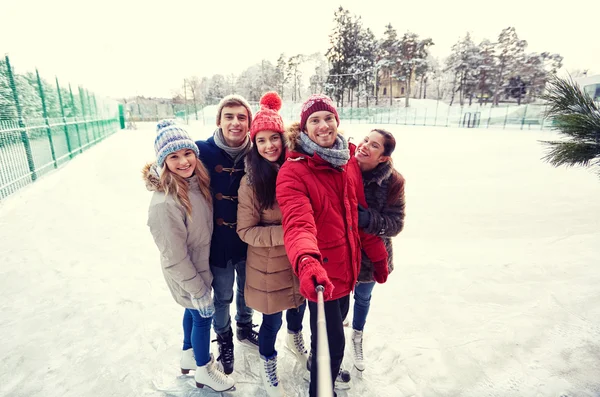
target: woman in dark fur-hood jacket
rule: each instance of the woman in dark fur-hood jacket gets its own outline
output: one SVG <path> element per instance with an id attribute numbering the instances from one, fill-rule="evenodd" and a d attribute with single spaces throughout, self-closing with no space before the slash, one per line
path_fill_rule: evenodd
<path id="1" fill-rule="evenodd" d="M 355 155 L 363 176 L 363 182 L 368 208 L 359 207 L 359 226 L 367 233 L 381 237 L 385 245 L 388 255 L 388 265 L 389 273 L 393 272 L 393 251 L 391 238 L 403 231 L 405 212 L 404 177 L 394 169 L 391 157 L 396 145 L 395 139 L 391 133 L 382 129 L 375 129 L 370 132 L 359 144 Z M 373 263 L 363 251 L 361 262 L 361 267 L 357 284 L 354 293 L 354 307 L 352 345 L 355 367 L 360 371 L 364 371 L 365 367 L 362 347 L 363 331 L 369 309 L 372 292 L 375 285 L 373 274 Z"/>

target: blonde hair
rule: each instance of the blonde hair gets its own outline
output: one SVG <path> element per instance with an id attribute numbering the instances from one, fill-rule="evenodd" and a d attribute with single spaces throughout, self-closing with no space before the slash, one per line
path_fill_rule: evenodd
<path id="1" fill-rule="evenodd" d="M 192 210 L 188 192 L 189 188 L 188 184 L 185 179 L 170 170 L 164 163 L 160 178 L 160 184 L 166 194 L 172 194 L 177 202 L 183 206 L 188 216 L 191 215 Z M 210 206 L 212 203 L 212 198 L 210 190 L 210 178 L 208 172 L 202 162 L 198 158 L 197 160 L 194 174 L 198 181 L 201 193 Z"/>

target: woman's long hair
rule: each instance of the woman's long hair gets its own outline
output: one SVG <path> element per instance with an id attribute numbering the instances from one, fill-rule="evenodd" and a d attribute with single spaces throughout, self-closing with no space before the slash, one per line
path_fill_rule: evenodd
<path id="1" fill-rule="evenodd" d="M 405 181 L 404 177 L 393 168 L 390 178 L 387 203 L 390 205 L 396 203 L 399 199 L 404 197 L 404 187 Z M 396 141 L 391 132 L 383 129 L 374 129 L 373 131 L 382 135 L 384 139 L 384 147 L 383 156 L 390 156 L 389 161 L 393 165 L 391 156 L 395 149 L 396 145 Z"/>
<path id="2" fill-rule="evenodd" d="M 257 196 L 261 211 L 273 208 L 276 201 L 276 181 L 279 168 L 282 165 L 285 158 L 285 144 L 281 136 L 282 146 L 282 151 L 275 164 L 267 160 L 260 155 L 255 140 L 253 141 L 252 148 L 246 157 L 249 166 L 247 172 Z"/>
<path id="3" fill-rule="evenodd" d="M 169 170 L 165 162 L 161 173 L 160 180 L 160 184 L 166 194 L 172 194 L 177 202 L 183 206 L 188 216 L 191 215 L 192 210 L 188 192 L 189 190 L 189 186 L 185 179 L 173 172 Z M 210 189 L 210 177 L 203 163 L 197 158 L 196 166 L 194 171 L 194 175 L 198 180 L 200 191 L 202 195 L 206 200 L 209 205 L 213 204 Z"/>

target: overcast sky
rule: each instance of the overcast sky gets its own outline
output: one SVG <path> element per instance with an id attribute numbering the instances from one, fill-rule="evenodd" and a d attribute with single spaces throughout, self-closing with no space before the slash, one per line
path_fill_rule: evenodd
<path id="1" fill-rule="evenodd" d="M 433 39 L 432 55 L 444 58 L 454 43 L 469 30 L 477 42 L 485 38 L 495 40 L 503 28 L 514 25 L 520 38 L 527 40 L 529 52 L 557 52 L 565 58 L 563 70 L 587 69 L 600 74 L 600 0 L 585 0 L 553 6 L 551 1 L 529 0 L 506 0 L 494 3 L 480 0 L 423 0 L 414 2 L 391 0 L 338 0 L 272 1 L 172 0 L 163 2 L 135 0 L 104 0 L 93 3 L 79 0 L 0 0 L 0 53 L 8 53 L 17 72 L 25 72 L 37 66 L 44 77 L 53 78 L 56 74 L 61 81 L 80 84 L 97 93 L 114 97 L 134 95 L 168 96 L 181 85 L 184 77 L 194 75 L 209 77 L 214 74 L 237 74 L 265 58 L 275 64 L 281 52 L 289 56 L 301 53 L 325 52 L 329 46 L 329 35 L 333 27 L 334 11 L 341 5 L 352 13 L 361 16 L 365 27 L 371 28 L 377 38 L 382 38 L 386 23 L 392 23 L 400 35 L 408 30 Z"/>

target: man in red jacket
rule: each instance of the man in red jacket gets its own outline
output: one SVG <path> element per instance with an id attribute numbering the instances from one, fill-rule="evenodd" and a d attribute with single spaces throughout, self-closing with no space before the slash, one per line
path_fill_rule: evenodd
<path id="1" fill-rule="evenodd" d="M 336 108 L 328 96 L 317 94 L 308 98 L 302 107 L 300 123 L 293 124 L 286 132 L 288 150 L 287 157 L 279 172 L 277 180 L 276 195 L 282 214 L 285 247 L 291 264 L 300 281 L 300 292 L 309 302 L 311 333 L 311 350 L 315 353 L 317 346 L 317 300 L 316 285 L 324 286 L 325 312 L 330 353 L 332 379 L 336 379 L 340 370 L 345 346 L 343 319 L 349 306 L 349 295 L 356 284 L 360 268 L 362 248 L 374 264 L 376 281 L 383 284 L 388 276 L 387 253 L 380 237 L 363 233 L 358 227 L 358 205 L 366 206 L 361 173 L 354 155 L 356 147 L 338 134 L 339 117 Z M 317 369 L 316 354 L 313 354 L 310 363 L 311 373 L 309 396 L 317 396 Z"/>

